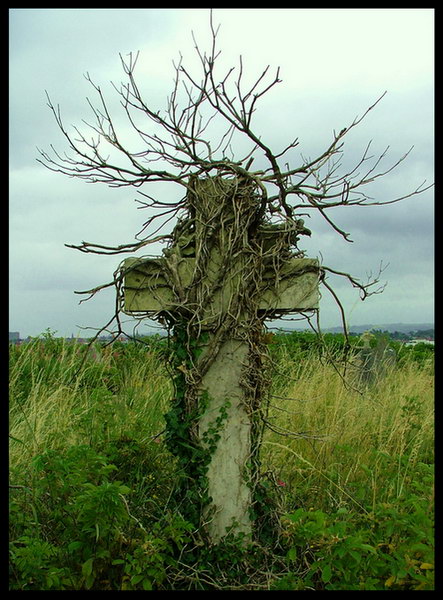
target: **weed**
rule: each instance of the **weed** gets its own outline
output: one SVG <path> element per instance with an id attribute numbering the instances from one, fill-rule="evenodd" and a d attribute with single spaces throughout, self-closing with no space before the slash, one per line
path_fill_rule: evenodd
<path id="1" fill-rule="evenodd" d="M 178 501 L 177 484 L 184 473 L 180 458 L 171 453 L 181 431 L 184 444 L 189 434 L 171 400 L 175 391 L 165 369 L 166 341 L 156 338 L 142 345 L 117 343 L 111 348 L 97 348 L 97 357 L 84 359 L 84 347 L 48 335 L 10 350 L 10 588 L 18 590 L 433 590 L 434 557 L 433 530 L 433 416 L 433 356 L 429 349 L 399 348 L 397 365 L 371 387 L 359 391 L 348 385 L 307 334 L 274 335 L 271 347 L 275 372 L 267 421 L 271 428 L 266 432 L 260 455 L 261 476 L 252 507 L 258 530 L 251 544 L 229 536 L 216 546 L 209 546 L 201 531 L 187 520 L 192 508 Z M 330 338 L 329 351 L 339 360 L 344 347 L 339 338 Z M 221 412 L 207 440 L 209 446 L 225 416 Z M 196 464 L 205 467 L 203 453 Z"/>

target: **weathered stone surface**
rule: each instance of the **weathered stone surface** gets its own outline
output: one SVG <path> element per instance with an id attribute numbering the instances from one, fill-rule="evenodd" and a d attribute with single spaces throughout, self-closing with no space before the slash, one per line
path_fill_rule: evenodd
<path id="1" fill-rule="evenodd" d="M 169 285 L 164 273 L 165 259 L 145 259 L 129 258 L 124 261 L 124 268 L 129 269 L 124 280 L 124 313 L 172 311 L 180 304 L 179 289 L 184 292 L 186 297 L 186 289 L 192 284 L 196 262 L 194 258 L 178 258 L 175 268 L 177 278 L 176 287 Z M 279 278 L 275 281 L 275 273 L 270 270 L 263 273 L 263 293 L 259 303 L 259 310 L 269 315 L 274 312 L 296 312 L 318 308 L 319 304 L 318 277 L 319 265 L 317 259 L 301 258 L 292 258 L 280 269 Z M 213 299 L 212 312 L 217 313 L 224 311 L 228 303 L 233 289 L 238 285 L 241 269 L 232 269 L 233 275 L 225 279 L 222 286 Z M 214 279 L 219 269 L 209 267 L 206 275 L 210 283 Z"/>
<path id="2" fill-rule="evenodd" d="M 251 423 L 244 402 L 244 391 L 240 385 L 242 370 L 247 364 L 249 348 L 247 343 L 235 340 L 228 340 L 221 347 L 216 360 L 211 365 L 202 380 L 201 387 L 207 394 L 209 404 L 199 424 L 200 437 L 204 440 L 206 435 L 209 443 L 214 433 L 220 436 L 208 469 L 208 492 L 212 500 L 207 516 L 212 539 L 218 541 L 235 525 L 236 533 L 251 534 L 249 510 L 251 503 L 251 489 L 247 469 L 247 463 L 250 458 Z"/>
<path id="3" fill-rule="evenodd" d="M 197 488 L 206 505 L 199 517 L 212 542 L 217 542 L 228 533 L 244 534 L 247 540 L 252 532 L 251 509 L 258 468 L 257 452 L 261 428 L 261 408 L 266 377 L 263 369 L 265 346 L 262 340 L 263 320 L 283 314 L 317 309 L 319 305 L 319 283 L 320 269 L 317 259 L 299 258 L 302 254 L 297 248 L 298 235 L 309 235 L 302 221 L 293 219 L 283 223 L 262 223 L 260 197 L 254 182 L 240 177 L 191 177 L 187 186 L 187 210 L 177 223 L 170 237 L 171 242 L 159 258 L 128 258 L 121 266 L 123 296 L 121 310 L 128 314 L 137 314 L 165 320 L 180 343 L 180 362 L 177 366 L 182 387 L 175 397 L 180 422 L 189 435 L 188 448 L 198 448 L 202 468 Z M 176 436 L 178 455 L 182 438 Z"/>

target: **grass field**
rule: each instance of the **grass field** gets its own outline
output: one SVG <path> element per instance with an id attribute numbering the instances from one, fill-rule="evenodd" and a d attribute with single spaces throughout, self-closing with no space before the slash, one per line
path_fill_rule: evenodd
<path id="1" fill-rule="evenodd" d="M 184 590 L 215 589 L 234 590 L 432 590 L 434 569 L 433 496 L 434 466 L 434 383 L 433 350 L 419 347 L 399 352 L 398 361 L 375 383 L 361 389 L 351 368 L 344 377 L 336 370 L 342 356 L 333 336 L 327 343 L 327 356 L 320 352 L 307 334 L 276 335 L 270 346 L 272 386 L 261 458 L 263 501 L 258 507 L 260 535 L 246 548 L 233 539 L 213 548 L 204 543 L 198 531 L 182 518 L 175 496 L 176 464 L 163 443 L 164 419 L 173 390 L 167 367 L 165 340 L 147 337 L 146 344 L 115 344 L 85 356 L 86 347 L 46 335 L 22 346 L 10 346 L 10 588 L 22 590 Z M 333 352 L 337 356 L 334 365 L 326 358 Z"/>

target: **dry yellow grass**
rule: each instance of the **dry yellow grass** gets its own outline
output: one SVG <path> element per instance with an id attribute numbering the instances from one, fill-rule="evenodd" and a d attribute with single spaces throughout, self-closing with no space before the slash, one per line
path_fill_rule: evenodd
<path id="1" fill-rule="evenodd" d="M 77 377 L 71 377 L 81 364 L 79 357 L 68 351 L 67 344 L 60 344 L 60 351 L 57 356 L 58 370 L 54 371 L 54 377 L 50 372 L 50 360 L 40 359 L 38 345 L 34 344 L 25 349 L 10 371 L 9 423 L 10 445 L 10 468 L 15 469 L 26 466 L 33 457 L 49 449 L 59 449 L 81 444 L 102 445 L 109 439 L 126 435 L 142 441 L 160 432 L 164 425 L 162 417 L 171 393 L 171 386 L 167 375 L 158 358 L 153 353 L 145 353 L 142 361 L 128 361 L 118 369 L 113 365 L 111 352 L 105 352 L 98 358 L 86 361 Z M 30 380 L 25 395 L 21 390 L 20 385 L 25 369 Z"/>
<path id="2" fill-rule="evenodd" d="M 272 470 L 285 484 L 314 505 L 322 498 L 335 505 L 359 503 L 363 488 L 373 503 L 400 495 L 405 481 L 418 461 L 433 463 L 434 419 L 434 380 L 431 364 L 420 367 L 411 361 L 393 369 L 377 383 L 360 393 L 353 388 L 354 382 L 351 376 L 346 387 L 334 367 L 312 355 L 304 358 L 304 365 L 286 356 L 279 365 L 279 372 L 289 375 L 271 400 L 268 421 L 280 434 L 268 430 L 265 436 L 261 455 L 263 470 Z M 165 427 L 163 415 L 167 410 L 173 390 L 161 359 L 154 353 L 144 352 L 142 357 L 124 361 L 116 368 L 110 353 L 103 353 L 100 359 L 87 362 L 78 378 L 67 377 L 79 363 L 78 358 L 63 344 L 56 357 L 61 368 L 52 373 L 37 345 L 23 350 L 10 372 L 10 467 L 15 470 L 26 467 L 34 456 L 48 449 L 56 449 L 78 444 L 102 445 L 112 438 L 128 436 L 141 442 L 151 439 Z M 22 391 L 25 370 L 29 380 L 26 395 Z M 112 389 L 113 377 L 117 388 Z"/>
<path id="3" fill-rule="evenodd" d="M 420 368 L 412 361 L 391 370 L 374 385 L 360 392 L 343 384 L 343 380 L 333 367 L 313 356 L 308 359 L 306 367 L 298 372 L 296 379 L 288 382 L 285 390 L 272 400 L 268 421 L 281 433 L 269 432 L 265 436 L 262 455 L 264 468 L 277 469 L 278 478 L 296 490 L 301 488 L 306 499 L 307 491 L 313 505 L 317 505 L 319 497 L 327 498 L 332 504 L 339 505 L 358 502 L 355 491 L 366 487 L 373 501 L 400 496 L 405 479 L 417 462 L 433 462 L 434 418 L 434 381 L 431 365 Z M 289 364 L 281 371 L 296 372 L 295 366 Z M 356 382 L 349 378 L 351 385 Z"/>

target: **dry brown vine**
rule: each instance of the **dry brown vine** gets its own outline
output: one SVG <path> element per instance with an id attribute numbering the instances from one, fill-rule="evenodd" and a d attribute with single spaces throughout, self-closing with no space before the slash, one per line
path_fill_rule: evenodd
<path id="1" fill-rule="evenodd" d="M 188 361 L 174 366 L 187 385 L 185 402 L 189 416 L 195 414 L 198 403 L 198 386 L 225 340 L 237 339 L 248 343 L 250 359 L 242 380 L 249 412 L 256 424 L 254 453 L 259 446 L 263 426 L 268 425 L 264 399 L 269 379 L 263 321 L 284 315 L 275 310 L 269 313 L 260 309 L 260 300 L 267 288 L 277 289 L 285 273 L 285 266 L 293 257 L 304 258 L 304 252 L 298 246 L 300 236 L 311 234 L 301 217 L 317 211 L 333 230 L 349 242 L 349 237 L 327 213 L 331 208 L 390 204 L 430 189 L 424 182 L 407 195 L 375 201 L 363 191 L 366 186 L 389 173 L 406 159 L 410 150 L 391 164 L 383 167 L 388 150 L 375 158 L 369 155 L 370 142 L 353 166 L 343 172 L 341 160 L 345 138 L 382 100 L 384 93 L 360 116 L 334 134 L 328 147 L 315 158 L 302 158 L 301 164 L 291 166 L 292 152 L 300 143 L 296 137 L 284 148 L 275 153 L 254 128 L 253 117 L 260 99 L 280 82 L 279 68 L 271 78 L 267 66 L 248 89 L 244 88 L 244 65 L 241 56 L 238 67 L 219 73 L 218 29 L 214 27 L 211 14 L 212 47 L 205 54 L 195 42 L 200 68 L 199 74 L 191 73 L 180 60 L 175 67 L 175 81 L 164 112 L 147 105 L 135 79 L 137 54 L 121 60 L 126 82 L 115 88 L 128 121 L 138 136 L 140 147 L 131 151 L 123 143 L 100 86 L 87 77 L 97 96 L 98 107 L 88 100 L 93 120 L 87 125 L 88 135 L 76 127 L 72 133 L 64 124 L 59 107 L 53 104 L 48 95 L 48 104 L 68 145 L 70 154 L 40 150 L 40 162 L 53 171 L 95 183 L 104 183 L 113 187 L 135 187 L 140 195 L 139 205 L 151 213 L 133 242 L 113 247 L 86 242 L 68 246 L 86 253 L 115 255 L 139 252 L 158 240 L 164 243 L 163 255 L 157 258 L 158 272 L 173 293 L 173 301 L 169 308 L 150 315 L 172 331 L 178 326 L 186 331 Z M 89 299 L 104 288 L 115 286 L 116 300 L 114 315 L 90 342 L 112 327 L 113 340 L 124 333 L 120 315 L 125 309 L 125 279 L 128 273 L 127 263 L 123 262 L 117 267 L 112 281 L 82 292 Z M 378 285 L 381 272 L 365 285 L 350 274 L 321 265 L 317 270 L 320 281 L 338 303 L 347 335 L 345 314 L 339 299 L 327 280 L 328 273 L 345 277 L 360 293 L 362 299 L 383 290 Z M 168 201 L 152 198 L 141 187 L 157 181 L 176 183 L 183 192 L 181 199 Z M 248 141 L 249 148 L 244 156 L 236 158 L 231 149 L 239 135 Z M 197 361 L 193 344 L 206 332 L 210 334 Z M 213 138 L 209 137 L 209 127 L 218 118 L 226 127 Z M 180 265 L 193 259 L 190 279 L 184 284 Z M 159 232 L 169 223 L 175 223 L 171 233 L 163 234 Z M 107 147 L 121 162 L 112 161 L 102 147 Z M 140 116 L 149 122 L 149 127 L 142 128 Z"/>

